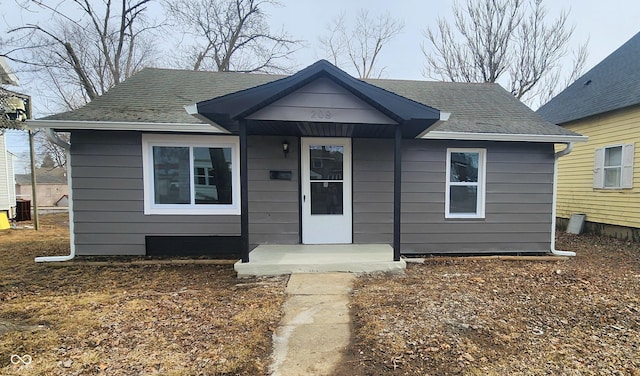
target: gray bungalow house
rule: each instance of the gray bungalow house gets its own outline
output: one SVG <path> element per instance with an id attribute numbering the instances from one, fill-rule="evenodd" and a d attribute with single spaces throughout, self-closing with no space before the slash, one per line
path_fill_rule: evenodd
<path id="1" fill-rule="evenodd" d="M 556 158 L 555 145 L 584 141 L 584 137 L 543 120 L 497 84 L 482 84 L 356 79 L 325 61 L 320 61 L 290 76 L 145 69 L 80 109 L 31 121 L 29 126 L 48 128 L 53 139 L 56 131 L 71 132 L 70 155 L 70 198 L 72 253 L 79 255 L 168 255 L 201 254 L 238 257 L 249 263 L 255 246 L 311 244 L 386 244 L 393 250 L 389 256 L 398 261 L 401 255 L 444 254 L 548 253 L 554 250 L 554 186 Z"/>

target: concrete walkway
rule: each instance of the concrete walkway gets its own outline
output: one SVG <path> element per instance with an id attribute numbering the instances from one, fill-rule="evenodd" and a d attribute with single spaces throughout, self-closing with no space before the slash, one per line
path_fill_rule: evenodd
<path id="1" fill-rule="evenodd" d="M 321 375 L 331 375 L 342 358 L 344 350 L 350 342 L 351 324 L 348 305 L 349 296 L 355 276 L 349 273 L 325 273 L 299 274 L 293 273 L 290 278 L 286 289 L 287 297 L 283 308 L 284 314 L 273 336 L 273 344 L 272 363 L 270 367 L 271 375 L 276 376 Z"/>

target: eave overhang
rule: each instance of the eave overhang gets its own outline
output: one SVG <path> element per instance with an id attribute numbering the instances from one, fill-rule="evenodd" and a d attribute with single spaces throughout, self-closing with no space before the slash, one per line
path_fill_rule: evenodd
<path id="1" fill-rule="evenodd" d="M 190 123 L 163 123 L 141 122 L 124 122 L 102 121 L 81 121 L 59 120 L 26 120 L 27 127 L 31 129 L 42 128 L 49 128 L 61 131 L 86 130 L 123 131 L 163 132 L 180 133 L 206 133 L 223 134 L 229 132 L 223 128 L 209 122 L 200 124 Z"/>
<path id="2" fill-rule="evenodd" d="M 327 78 L 392 120 L 401 127 L 404 138 L 414 138 L 430 127 L 441 118 L 439 110 L 401 96 L 353 77 L 324 60 L 321 60 L 291 76 L 251 88 L 201 102 L 185 107 L 187 112 L 201 119 L 206 119 L 225 128 L 232 133 L 237 133 L 239 128 L 239 121 L 244 120 L 252 114 L 320 78 Z M 254 126 L 249 129 L 250 134 L 261 134 L 260 125 L 254 122 Z M 304 127 L 290 127 L 290 131 L 302 135 L 308 135 L 301 131 Z M 397 125 L 389 124 L 391 130 Z M 316 124 L 311 122 L 306 124 Z"/>
<path id="3" fill-rule="evenodd" d="M 452 132 L 438 131 L 430 131 L 421 136 L 422 139 L 455 140 L 495 141 L 533 142 L 548 143 L 586 142 L 588 138 L 587 136 L 577 135 L 550 135 L 528 134 L 515 134 L 493 133 Z"/>

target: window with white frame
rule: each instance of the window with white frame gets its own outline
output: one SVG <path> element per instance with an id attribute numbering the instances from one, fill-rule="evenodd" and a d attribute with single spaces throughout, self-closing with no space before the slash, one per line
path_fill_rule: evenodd
<path id="1" fill-rule="evenodd" d="M 633 184 L 633 171 L 634 149 L 634 144 L 621 144 L 603 147 L 595 150 L 594 172 L 594 188 L 601 189 L 625 189 L 632 188 Z"/>
<path id="2" fill-rule="evenodd" d="M 145 214 L 240 214 L 239 196 L 239 148 L 238 139 L 232 137 L 165 135 L 150 135 L 144 134 L 142 139 L 143 149 L 144 193 L 144 204 Z"/>
<path id="3" fill-rule="evenodd" d="M 447 150 L 445 213 L 445 218 L 484 218 L 485 212 L 485 179 L 486 149 L 455 149 L 451 148 Z"/>

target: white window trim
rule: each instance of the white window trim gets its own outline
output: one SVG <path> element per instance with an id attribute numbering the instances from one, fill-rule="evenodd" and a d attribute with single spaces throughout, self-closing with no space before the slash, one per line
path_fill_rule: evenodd
<path id="1" fill-rule="evenodd" d="M 485 213 L 486 177 L 486 149 L 476 148 L 447 148 L 446 155 L 446 179 L 445 202 L 445 218 L 450 218 L 477 219 L 481 219 L 485 218 Z M 472 214 L 468 213 L 450 213 L 450 187 L 453 185 L 470 185 L 468 184 L 464 184 L 452 183 L 450 178 L 451 168 L 451 154 L 456 152 L 469 153 L 478 153 L 479 158 L 478 163 L 477 202 L 477 212 Z"/>
<path id="2" fill-rule="evenodd" d="M 239 138 L 231 136 L 210 136 L 176 135 L 142 134 L 143 175 L 144 195 L 144 215 L 240 215 L 240 166 Z M 221 148 L 230 147 L 232 151 L 232 204 L 227 205 L 179 204 L 154 204 L 153 150 L 153 146 L 190 147 L 190 156 L 194 147 L 216 147 Z M 194 191 L 193 171 L 191 171 L 191 190 Z"/>
<path id="3" fill-rule="evenodd" d="M 593 188 L 601 190 L 620 190 L 633 188 L 633 167 L 635 155 L 634 149 L 635 145 L 634 143 L 630 144 L 614 144 L 608 145 L 595 149 L 594 174 L 594 181 Z M 621 165 L 615 168 L 620 168 L 620 181 L 618 186 L 605 187 L 605 168 L 606 149 L 614 148 L 617 147 L 622 147 L 622 156 Z"/>
<path id="4" fill-rule="evenodd" d="M 607 146 L 603 148 L 603 189 L 620 189 L 622 186 L 622 179 L 624 159 L 624 145 L 610 145 L 612 146 Z M 620 150 L 620 164 L 613 166 L 607 166 L 605 162 L 606 162 L 607 150 L 609 149 L 613 149 L 618 147 Z M 608 169 L 615 170 L 613 169 L 619 170 L 619 179 L 616 185 L 610 186 L 606 186 L 606 181 L 607 171 Z"/>

